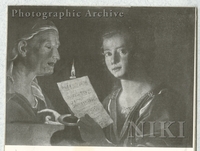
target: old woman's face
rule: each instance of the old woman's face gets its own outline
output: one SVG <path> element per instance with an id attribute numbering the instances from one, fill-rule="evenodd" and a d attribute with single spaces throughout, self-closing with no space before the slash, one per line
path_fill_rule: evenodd
<path id="1" fill-rule="evenodd" d="M 41 32 L 33 37 L 32 39 L 28 41 L 27 48 L 26 64 L 30 70 L 30 71 L 35 73 L 37 75 L 35 76 L 40 76 L 52 74 L 54 70 L 54 66 L 56 63 L 60 58 L 59 51 L 58 53 L 58 48 L 60 44 L 59 40 L 59 36 L 57 32 L 54 30 L 48 30 Z"/>

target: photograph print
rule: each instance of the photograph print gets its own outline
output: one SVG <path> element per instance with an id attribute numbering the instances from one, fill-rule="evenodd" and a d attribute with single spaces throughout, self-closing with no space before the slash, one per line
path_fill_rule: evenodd
<path id="1" fill-rule="evenodd" d="M 109 7 L 57 6 L 8 6 L 7 43 L 6 96 L 5 100 L 6 108 L 6 120 L 5 145 L 46 146 L 80 146 L 143 147 L 161 147 L 190 148 L 194 147 L 196 119 L 195 111 L 196 99 L 196 7 Z"/>

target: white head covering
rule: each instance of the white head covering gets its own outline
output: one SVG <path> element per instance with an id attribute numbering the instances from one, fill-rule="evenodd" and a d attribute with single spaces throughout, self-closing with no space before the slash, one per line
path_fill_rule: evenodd
<path id="1" fill-rule="evenodd" d="M 15 31 L 20 33 L 14 33 L 11 34 L 16 34 L 17 36 L 16 40 L 15 45 L 11 50 L 7 50 L 11 52 L 8 52 L 8 61 L 12 61 L 16 59 L 18 55 L 18 53 L 16 49 L 17 48 L 16 45 L 20 42 L 18 41 L 25 40 L 29 40 L 33 38 L 34 36 L 43 31 L 48 30 L 54 30 L 59 33 L 58 30 L 52 21 L 47 20 L 43 20 L 42 19 L 38 20 L 32 24 L 31 25 L 29 24 L 25 25 L 25 27 L 18 27 L 21 28 L 20 32 L 19 31 Z"/>

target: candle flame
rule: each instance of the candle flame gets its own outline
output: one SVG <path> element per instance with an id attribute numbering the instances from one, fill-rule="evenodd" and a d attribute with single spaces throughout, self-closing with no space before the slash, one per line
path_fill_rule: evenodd
<path id="1" fill-rule="evenodd" d="M 72 79 L 76 78 L 75 73 L 74 60 L 73 61 L 73 62 L 71 70 L 71 74 L 70 79 Z"/>

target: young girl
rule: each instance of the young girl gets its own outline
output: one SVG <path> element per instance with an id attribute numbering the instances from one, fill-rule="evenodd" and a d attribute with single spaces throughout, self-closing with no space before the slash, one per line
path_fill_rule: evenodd
<path id="1" fill-rule="evenodd" d="M 81 135 L 84 140 L 91 143 L 91 145 L 103 145 L 126 146 L 181 146 L 183 143 L 183 139 L 181 131 L 179 122 L 184 120 L 184 112 L 176 109 L 178 105 L 184 110 L 184 105 L 179 95 L 163 84 L 154 81 L 149 74 L 154 58 L 155 42 L 153 32 L 151 28 L 148 25 L 139 23 L 135 23 L 134 30 L 121 25 L 113 26 L 105 31 L 102 37 L 102 44 L 103 54 L 105 58 L 105 63 L 109 71 L 119 82 L 119 88 L 115 89 L 103 102 L 105 108 L 113 120 L 113 124 L 110 125 L 103 130 L 87 115 L 80 119 L 79 123 Z"/>

